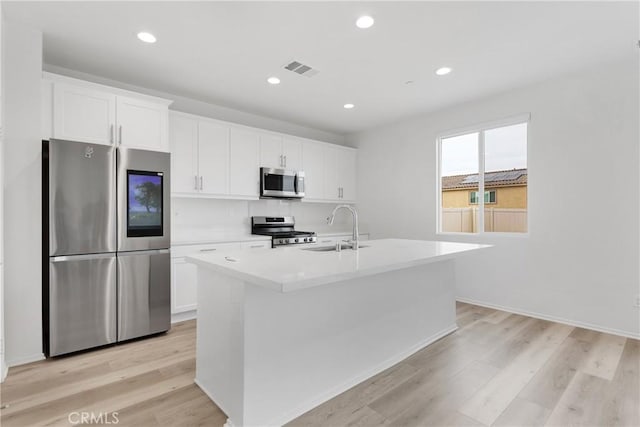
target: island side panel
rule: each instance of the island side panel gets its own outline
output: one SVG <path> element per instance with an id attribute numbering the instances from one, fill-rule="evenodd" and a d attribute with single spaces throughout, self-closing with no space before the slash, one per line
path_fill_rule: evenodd
<path id="1" fill-rule="evenodd" d="M 238 426 L 243 426 L 244 390 L 244 295 L 245 287 L 242 281 L 203 267 L 198 267 L 198 296 L 196 350 L 196 383 L 225 413 Z"/>
<path id="2" fill-rule="evenodd" d="M 279 293 L 262 287 L 246 284 L 245 293 L 245 388 L 244 425 L 281 425 L 364 380 L 402 360 L 442 336 L 456 330 L 453 260 L 436 263 L 339 282 L 289 293 Z"/>

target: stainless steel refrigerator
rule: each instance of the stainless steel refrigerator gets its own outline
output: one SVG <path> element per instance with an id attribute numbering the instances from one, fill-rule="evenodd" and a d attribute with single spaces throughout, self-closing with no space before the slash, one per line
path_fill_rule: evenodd
<path id="1" fill-rule="evenodd" d="M 59 355 L 166 331 L 170 328 L 170 155 L 165 153 L 53 139 L 43 142 L 43 347 L 46 357 Z"/>

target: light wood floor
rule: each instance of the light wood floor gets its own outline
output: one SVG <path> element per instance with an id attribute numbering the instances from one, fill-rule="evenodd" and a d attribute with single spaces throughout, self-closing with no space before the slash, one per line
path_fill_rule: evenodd
<path id="1" fill-rule="evenodd" d="M 475 306 L 459 303 L 457 307 L 459 330 L 415 354 L 407 359 L 294 420 L 289 426 L 520 426 L 539 425 L 640 426 L 640 341 L 633 340 Z M 18 426 L 70 425 L 68 417 L 71 412 L 118 413 L 118 426 L 222 426 L 227 418 L 193 383 L 195 364 L 195 321 L 176 324 L 166 335 L 63 358 L 38 362 L 10 369 L 8 377 L 1 387 L 1 422 L 3 427 Z"/>

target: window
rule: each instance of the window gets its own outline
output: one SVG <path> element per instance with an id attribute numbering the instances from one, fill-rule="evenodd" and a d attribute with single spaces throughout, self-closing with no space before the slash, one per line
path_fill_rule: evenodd
<path id="1" fill-rule="evenodd" d="M 439 228 L 439 232 L 474 233 L 492 233 L 497 232 L 526 233 L 528 229 L 528 208 L 527 185 L 528 180 L 527 157 L 527 138 L 528 116 L 463 132 L 452 133 L 439 138 Z M 483 198 L 478 196 L 484 194 Z"/>
<path id="2" fill-rule="evenodd" d="M 494 203 L 496 203 L 496 192 L 495 190 L 491 190 L 489 191 L 485 191 L 484 198 L 484 200 L 485 204 Z M 473 191 L 469 193 L 470 197 L 469 198 L 469 204 L 477 204 L 478 202 L 478 193 L 477 191 Z"/>

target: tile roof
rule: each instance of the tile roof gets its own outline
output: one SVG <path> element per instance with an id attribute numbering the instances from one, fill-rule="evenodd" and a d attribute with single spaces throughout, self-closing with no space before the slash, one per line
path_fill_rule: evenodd
<path id="1" fill-rule="evenodd" d="M 527 185 L 527 168 L 522 169 L 515 169 L 489 172 L 485 173 L 485 188 L 493 188 L 507 186 Z M 470 188 L 476 188 L 478 185 L 478 174 L 466 174 L 464 175 L 446 176 L 442 177 L 442 190 L 448 190 Z"/>

